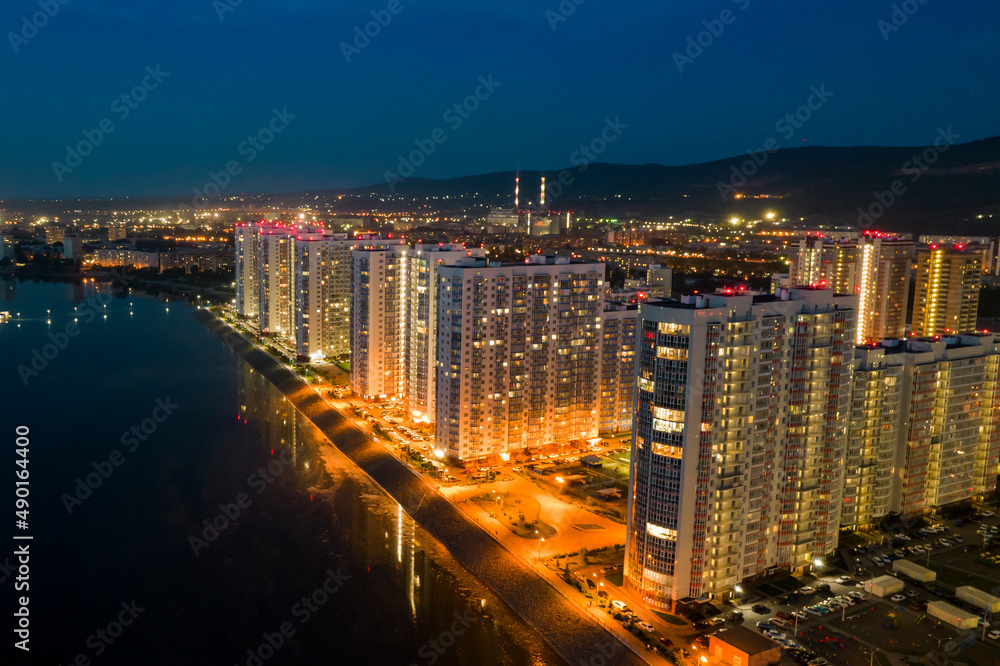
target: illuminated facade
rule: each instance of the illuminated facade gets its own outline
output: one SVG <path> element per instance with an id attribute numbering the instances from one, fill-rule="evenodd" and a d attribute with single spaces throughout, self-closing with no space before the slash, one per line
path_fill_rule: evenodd
<path id="1" fill-rule="evenodd" d="M 737 583 L 780 568 L 806 570 L 815 558 L 835 550 L 840 522 L 855 319 L 856 297 L 821 289 L 789 289 L 773 295 L 723 294 L 684 297 L 681 301 L 662 301 L 640 304 L 631 474 L 628 502 L 625 580 L 652 607 L 672 609 L 676 599 L 727 594 Z"/>
<path id="2" fill-rule="evenodd" d="M 892 489 L 895 471 L 896 453 L 904 425 L 900 419 L 904 415 L 902 385 L 903 366 L 886 359 L 885 347 L 864 346 L 856 349 L 854 357 L 848 442 L 844 476 L 844 504 L 841 514 L 841 526 L 845 529 L 859 529 L 875 525 L 892 510 Z"/>
<path id="3" fill-rule="evenodd" d="M 912 333 L 919 337 L 930 337 L 938 335 L 950 335 L 974 331 L 976 326 L 982 265 L 982 259 L 979 254 L 959 249 L 932 245 L 928 250 L 917 254 L 917 274 L 912 321 Z"/>
<path id="4" fill-rule="evenodd" d="M 238 223 L 235 228 L 235 273 L 236 311 L 239 315 L 254 318 L 259 317 L 259 282 L 260 278 L 259 259 L 259 226 L 255 224 Z"/>
<path id="5" fill-rule="evenodd" d="M 911 239 L 874 232 L 867 232 L 856 239 L 835 240 L 822 236 L 808 236 L 800 241 L 790 270 L 788 283 L 793 286 L 817 286 L 831 289 L 838 294 L 858 294 L 856 343 L 904 336 L 909 294 L 909 277 L 913 262 L 914 244 Z"/>
<path id="6" fill-rule="evenodd" d="M 407 408 L 415 419 L 433 421 L 435 410 L 437 343 L 437 301 L 438 271 L 441 266 L 454 265 L 456 261 L 469 257 L 485 258 L 483 248 L 466 248 L 461 244 L 418 244 L 407 255 L 405 269 L 405 297 L 409 300 L 406 311 L 405 368 L 405 399 Z"/>
<path id="7" fill-rule="evenodd" d="M 293 319 L 294 274 L 293 265 L 294 236 L 291 230 L 283 226 L 274 225 L 261 227 L 258 234 L 259 277 L 258 286 L 259 327 L 262 333 L 274 333 L 290 339 L 294 342 Z"/>
<path id="8" fill-rule="evenodd" d="M 401 239 L 381 240 L 368 238 L 363 240 L 351 252 L 351 388 L 354 393 L 363 397 L 402 397 L 405 385 L 404 360 L 406 333 L 405 329 L 407 298 L 405 287 L 406 257 L 410 249 Z"/>
<path id="9" fill-rule="evenodd" d="M 893 510 L 903 514 L 922 513 L 932 508 L 995 492 L 1000 441 L 1000 345 L 995 334 L 970 334 L 940 340 L 926 339 L 895 341 L 887 356 L 903 366 L 905 415 L 903 439 L 897 449 L 896 463 L 897 477 L 894 487 Z"/>
<path id="10" fill-rule="evenodd" d="M 346 234 L 317 231 L 296 233 L 294 241 L 294 284 L 293 321 L 297 353 L 317 359 L 344 356 L 350 353 L 351 265 L 351 249 L 358 242 L 349 239 Z"/>
<path id="11" fill-rule="evenodd" d="M 472 258 L 438 269 L 437 372 L 435 434 L 437 444 L 452 460 L 488 460 L 493 456 L 505 457 L 528 448 L 556 447 L 597 436 L 603 347 L 601 336 L 605 267 L 599 263 L 572 263 L 566 258 L 533 254 L 525 264 L 502 265 Z"/>
<path id="12" fill-rule="evenodd" d="M 613 433 L 630 431 L 632 426 L 632 400 L 635 382 L 636 337 L 638 306 L 607 302 L 602 317 L 601 336 L 603 340 L 600 376 L 599 429 L 600 433 Z"/>

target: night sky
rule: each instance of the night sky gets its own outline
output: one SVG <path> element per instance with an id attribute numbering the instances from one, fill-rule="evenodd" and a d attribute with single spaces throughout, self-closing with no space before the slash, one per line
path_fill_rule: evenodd
<path id="1" fill-rule="evenodd" d="M 779 2 L 716 0 L 692 2 L 573 0 L 478 2 L 450 0 L 65 0 L 41 0 L 55 16 L 44 16 L 37 0 L 5 0 L 0 6 L 0 79 L 3 83 L 0 198 L 191 194 L 232 161 L 240 168 L 224 192 L 294 191 L 378 183 L 420 142 L 435 149 L 415 170 L 414 176 L 437 178 L 515 169 L 558 169 L 569 165 L 571 154 L 617 118 L 622 131 L 598 158 L 603 162 L 688 164 L 740 155 L 774 137 L 780 146 L 921 145 L 932 143 L 939 127 L 952 126 L 964 142 L 999 134 L 1000 4 L 984 1 L 909 0 L 898 4 L 894 22 L 893 1 Z M 269 125 L 282 129 L 256 146 L 243 142 Z M 775 124 L 809 102 L 806 122 Z M 82 143 L 87 156 L 67 156 L 66 146 Z M 471 95 L 472 112 L 453 110 Z M 375 30 L 373 11 L 387 24 Z M 367 24 L 372 36 L 354 40 Z"/>

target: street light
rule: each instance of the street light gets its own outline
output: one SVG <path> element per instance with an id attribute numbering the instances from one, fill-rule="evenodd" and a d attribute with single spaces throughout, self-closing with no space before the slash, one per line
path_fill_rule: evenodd
<path id="1" fill-rule="evenodd" d="M 540 561 L 540 547 L 542 542 L 544 542 L 544 538 L 540 536 L 538 543 L 538 551 L 536 557 L 537 561 Z M 536 529 L 536 534 L 538 533 Z"/>

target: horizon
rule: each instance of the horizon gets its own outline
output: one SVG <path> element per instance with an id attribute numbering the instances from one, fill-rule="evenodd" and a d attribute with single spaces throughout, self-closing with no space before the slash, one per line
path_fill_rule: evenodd
<path id="1" fill-rule="evenodd" d="M 98 196 L 32 197 L 0 196 L 0 203 L 27 202 L 97 201 L 110 201 L 118 199 L 162 199 L 190 197 L 189 193 L 169 193 L 157 194 L 140 193 L 128 195 Z M 472 173 L 467 173 L 437 177 L 430 177 L 415 175 L 402 180 L 436 182 L 493 176 L 504 174 L 550 174 L 569 169 L 569 165 L 548 169 L 532 168 L 516 169 L 503 169 Z M 296 189 L 278 191 L 269 189 L 254 191 L 226 192 L 227 196 L 243 195 L 248 196 L 283 196 L 312 193 L 322 191 L 332 192 L 384 187 L 386 181 L 339 187 Z M 745 159 L 749 153 L 745 153 L 701 162 L 682 164 L 666 164 L 654 162 L 641 163 L 630 163 L 607 161 L 588 162 L 588 166 L 636 167 L 660 167 L 674 169 L 681 169 L 719 163 L 729 164 L 738 159 Z M 850 150 L 854 149 L 903 150 L 930 147 L 930 143 L 922 145 L 860 145 L 838 146 L 820 145 L 779 147 L 774 153 L 789 152 L 810 149 Z M 998 135 L 955 142 L 954 147 L 1000 139 Z"/>

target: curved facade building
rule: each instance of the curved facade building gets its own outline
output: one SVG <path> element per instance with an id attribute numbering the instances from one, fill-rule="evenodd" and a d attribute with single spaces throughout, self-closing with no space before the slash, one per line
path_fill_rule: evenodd
<path id="1" fill-rule="evenodd" d="M 625 567 L 625 582 L 651 606 L 672 610 L 678 599 L 725 596 L 741 582 L 784 569 L 808 569 L 813 559 L 835 550 L 840 519 L 854 335 L 855 295 L 836 295 L 828 289 L 781 289 L 776 295 L 720 294 L 641 304 L 637 337 L 637 369 Z"/>

